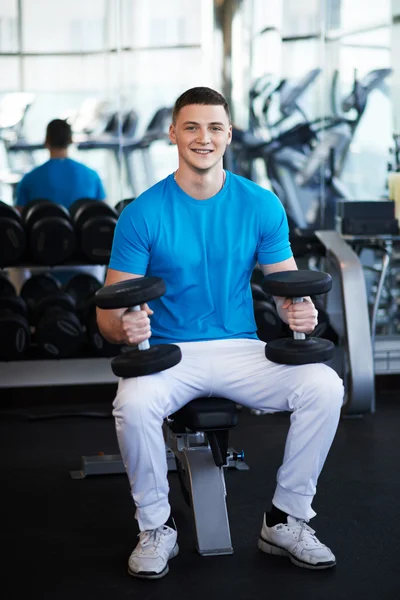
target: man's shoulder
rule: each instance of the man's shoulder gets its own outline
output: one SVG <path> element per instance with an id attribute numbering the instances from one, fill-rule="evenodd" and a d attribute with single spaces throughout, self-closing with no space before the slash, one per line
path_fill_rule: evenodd
<path id="1" fill-rule="evenodd" d="M 261 187 L 259 184 L 244 177 L 230 172 L 230 179 L 231 183 L 234 187 L 241 197 L 245 197 L 247 201 L 252 200 L 257 202 L 261 201 L 276 199 L 275 193 L 268 189 Z"/>
<path id="2" fill-rule="evenodd" d="M 134 202 L 130 203 L 128 206 L 134 205 L 139 206 L 148 206 L 150 203 L 153 208 L 155 204 L 162 203 L 166 192 L 169 186 L 169 176 L 155 184 L 138 195 Z"/>
<path id="3" fill-rule="evenodd" d="M 47 171 L 48 167 L 48 160 L 46 162 L 33 168 L 33 169 L 24 174 L 20 182 L 22 186 L 33 184 L 37 179 L 41 180 L 43 174 Z"/>
<path id="4" fill-rule="evenodd" d="M 98 173 L 93 169 L 81 162 L 71 158 L 66 159 L 68 160 L 67 164 L 76 171 L 91 175 L 92 176 L 99 177 Z"/>
<path id="5" fill-rule="evenodd" d="M 168 176 L 138 195 L 136 199 L 128 204 L 124 209 L 125 216 L 141 213 L 151 216 L 155 216 L 159 214 L 158 210 L 163 204 L 169 184 L 169 176 Z"/>

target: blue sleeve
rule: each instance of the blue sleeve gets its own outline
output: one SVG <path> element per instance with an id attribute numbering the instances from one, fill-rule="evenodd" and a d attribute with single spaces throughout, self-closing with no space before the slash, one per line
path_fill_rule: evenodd
<path id="1" fill-rule="evenodd" d="M 123 210 L 118 220 L 115 230 L 109 266 L 109 268 L 129 273 L 140 275 L 145 275 L 149 263 L 151 244 L 150 234 L 147 220 L 143 210 L 145 203 L 138 199 Z"/>
<path id="2" fill-rule="evenodd" d="M 261 229 L 257 257 L 259 264 L 274 264 L 288 259 L 293 256 L 289 240 L 289 228 L 286 213 L 282 204 L 277 196 L 270 191 L 266 196 L 261 199 L 260 206 L 261 211 L 260 220 Z"/>
<path id="3" fill-rule="evenodd" d="M 29 198 L 28 189 L 26 183 L 26 174 L 21 180 L 19 183 L 17 187 L 16 202 L 16 206 L 24 206 L 29 202 Z"/>

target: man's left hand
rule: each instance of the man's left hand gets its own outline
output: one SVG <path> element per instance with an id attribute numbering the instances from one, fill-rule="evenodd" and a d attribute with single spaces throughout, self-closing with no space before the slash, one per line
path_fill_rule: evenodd
<path id="1" fill-rule="evenodd" d="M 276 299 L 277 312 L 282 320 L 289 325 L 291 330 L 307 334 L 311 333 L 315 328 L 318 322 L 318 312 L 313 303 L 310 297 L 304 297 L 303 302 L 293 303 L 291 298 L 282 298 Z"/>

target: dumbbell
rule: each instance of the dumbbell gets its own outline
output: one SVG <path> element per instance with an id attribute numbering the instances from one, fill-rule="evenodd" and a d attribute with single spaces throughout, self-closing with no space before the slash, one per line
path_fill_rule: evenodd
<path id="1" fill-rule="evenodd" d="M 112 370 L 116 376 L 125 378 L 148 375 L 168 369 L 179 363 L 182 357 L 179 346 L 172 344 L 162 344 L 151 346 L 148 340 L 144 340 L 134 349 L 123 352 L 111 361 Z M 134 311 L 141 311 L 140 305 L 160 297 L 166 292 L 165 282 L 159 277 L 142 277 L 120 282 L 104 287 L 95 293 L 95 304 L 102 309 L 115 309 L 128 308 Z"/>
<path id="2" fill-rule="evenodd" d="M 65 207 L 52 201 L 51 200 L 33 200 L 24 207 L 22 211 L 22 217 L 28 237 L 28 259 L 35 263 L 43 264 L 52 266 L 61 264 L 68 260 L 72 255 L 75 249 L 75 232 L 70 217 L 69 213 Z"/>
<path id="3" fill-rule="evenodd" d="M 103 337 L 98 327 L 97 320 L 95 299 L 94 296 L 87 301 L 86 308 L 84 313 L 83 320 L 86 330 L 86 335 L 90 348 L 90 354 L 99 357 L 115 357 L 123 349 L 123 345 L 111 343 Z"/>
<path id="4" fill-rule="evenodd" d="M 303 332 L 293 332 L 293 338 L 280 338 L 267 343 L 265 350 L 265 354 L 268 359 L 276 363 L 296 365 L 329 361 L 332 357 L 334 350 L 333 342 L 320 338 L 307 337 Z M 328 273 L 305 270 L 294 270 L 273 273 L 265 276 L 261 288 L 270 295 L 292 298 L 293 303 L 302 302 L 304 297 L 326 293 L 332 288 L 332 278 Z"/>
<path id="5" fill-rule="evenodd" d="M 26 246 L 26 235 L 19 212 L 13 207 L 6 204 L 0 201 L 0 267 L 6 267 L 15 264 L 22 256 Z"/>
<path id="6" fill-rule="evenodd" d="M 115 227 L 118 219 L 118 214 L 114 208 L 102 201 L 90 199 L 79 199 L 71 205 L 70 212 L 76 231 L 80 250 L 91 263 L 102 264 L 107 264 L 110 257 Z"/>
<path id="7" fill-rule="evenodd" d="M 32 324 L 34 320 L 34 307 L 40 299 L 52 293 L 61 290 L 61 284 L 54 276 L 49 273 L 42 273 L 33 275 L 25 281 L 20 291 L 20 295 L 26 304 L 28 311 L 28 319 Z"/>
<path id="8" fill-rule="evenodd" d="M 251 279 L 251 284 L 261 285 L 264 275 L 262 270 L 259 266 L 258 263 L 254 268 L 252 272 Z"/>
<path id="9" fill-rule="evenodd" d="M 83 331 L 80 321 L 75 313 L 76 305 L 74 299 L 69 295 L 62 291 L 56 291 L 38 300 L 34 307 L 35 341 L 39 350 L 47 357 L 52 358 L 66 358 L 77 356 L 83 341 Z"/>
<path id="10" fill-rule="evenodd" d="M 14 286 L 5 277 L 0 277 L 0 360 L 16 360 L 21 358 L 25 355 L 30 343 L 30 329 L 27 318 L 27 308 L 23 299 L 17 296 Z"/>
<path id="11" fill-rule="evenodd" d="M 0 297 L 12 297 L 16 295 L 16 291 L 14 286 L 10 280 L 4 275 L 0 272 Z"/>
<path id="12" fill-rule="evenodd" d="M 283 336 L 284 324 L 278 314 L 273 300 L 271 296 L 264 292 L 260 285 L 251 282 L 251 286 L 253 301 L 253 307 L 255 320 L 257 328 L 257 335 L 263 342 L 268 342 Z"/>
<path id="13" fill-rule="evenodd" d="M 96 315 L 96 307 L 94 299 L 95 292 L 100 289 L 102 285 L 97 278 L 89 274 L 83 273 L 79 273 L 71 278 L 64 287 L 65 292 L 72 296 L 76 303 L 76 310 L 86 333 L 86 338 L 89 344 L 91 354 L 101 357 L 111 357 L 117 355 L 122 345 L 112 344 L 103 337 L 98 329 Z"/>
<path id="14" fill-rule="evenodd" d="M 263 341 L 268 342 L 278 338 L 286 336 L 291 333 L 289 326 L 281 320 L 277 312 L 273 298 L 268 294 L 264 292 L 261 286 L 255 283 L 251 283 L 251 287 L 253 299 L 254 314 L 257 326 L 257 335 Z M 332 327 L 330 323 L 329 317 L 319 298 L 314 296 L 312 300 L 318 311 L 318 324 L 312 333 L 313 337 L 325 337 L 336 344 L 338 341 L 338 336 Z"/>
<path id="15" fill-rule="evenodd" d="M 70 278 L 63 288 L 65 292 L 74 298 L 76 305 L 76 312 L 80 315 L 85 311 L 87 303 L 90 299 L 94 297 L 95 292 L 103 286 L 98 279 L 89 273 L 78 273 Z"/>
<path id="16" fill-rule="evenodd" d="M 133 198 L 128 198 L 121 200 L 115 205 L 115 209 L 119 216 L 121 213 L 126 206 L 136 199 L 135 197 L 131 197 Z"/>

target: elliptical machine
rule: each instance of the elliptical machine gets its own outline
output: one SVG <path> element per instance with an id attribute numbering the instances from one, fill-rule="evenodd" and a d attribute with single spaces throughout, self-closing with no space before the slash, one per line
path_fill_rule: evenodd
<path id="1" fill-rule="evenodd" d="M 372 71 L 359 81 L 355 75 L 352 92 L 342 100 L 340 113 L 333 101 L 333 115 L 309 121 L 299 105 L 299 99 L 319 74 L 319 69 L 310 72 L 290 86 L 286 81 L 272 89 L 265 99 L 262 112 L 265 122 L 271 129 L 280 126 L 296 112 L 303 116 L 303 121 L 278 133 L 271 139 L 267 139 L 249 130 L 245 131 L 233 128 L 230 163 L 227 167 L 248 178 L 257 181 L 256 160 L 261 159 L 264 163 L 269 182 L 272 189 L 279 197 L 285 207 L 291 229 L 335 229 L 336 202 L 340 199 L 350 200 L 351 196 L 339 179 L 348 154 L 351 142 L 366 108 L 369 95 L 373 90 L 384 87 L 385 80 L 391 73 L 391 69 L 379 69 Z M 280 97 L 281 118 L 273 124 L 269 123 L 268 112 L 274 94 Z M 336 90 L 337 74 L 334 78 L 334 86 Z"/>

